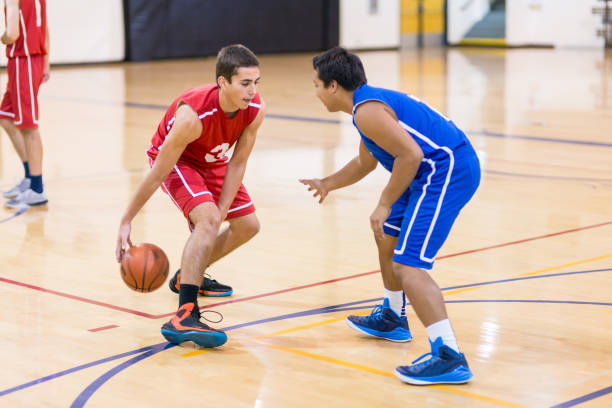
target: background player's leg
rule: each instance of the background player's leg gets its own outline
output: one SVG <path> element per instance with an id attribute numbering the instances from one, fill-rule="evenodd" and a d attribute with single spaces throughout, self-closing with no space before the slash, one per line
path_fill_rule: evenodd
<path id="1" fill-rule="evenodd" d="M 9 137 L 12 143 L 14 148 L 22 162 L 28 162 L 28 157 L 26 151 L 25 145 L 24 138 L 19 129 L 13 124 L 12 120 L 4 119 L 0 119 L 0 126 L 5 130 Z"/>
<path id="2" fill-rule="evenodd" d="M 19 208 L 25 206 L 33 206 L 42 205 L 47 203 L 47 196 L 43 189 L 42 174 L 42 160 L 43 150 L 40 135 L 38 129 L 21 129 L 25 144 L 25 148 L 28 159 L 30 175 L 30 187 L 11 200 L 4 204 L 11 208 Z"/>
<path id="3" fill-rule="evenodd" d="M 0 119 L 0 126 L 5 130 L 11 141 L 13 146 L 24 166 L 24 178 L 19 183 L 9 190 L 5 191 L 1 194 L 6 198 L 13 198 L 29 188 L 31 183 L 30 176 L 28 159 L 25 146 L 24 138 L 19 129 L 14 124 L 12 120 L 6 119 Z"/>
<path id="4" fill-rule="evenodd" d="M 22 129 L 21 132 L 23 135 L 26 153 L 28 160 L 31 174 L 35 176 L 42 174 L 42 168 L 43 148 L 39 130 L 37 129 Z"/>
<path id="5" fill-rule="evenodd" d="M 209 260 L 209 265 L 217 261 L 225 256 L 254 237 L 260 231 L 260 225 L 255 213 L 253 213 L 240 217 L 229 219 L 229 225 L 222 229 L 218 234 L 215 240 L 213 248 Z"/>

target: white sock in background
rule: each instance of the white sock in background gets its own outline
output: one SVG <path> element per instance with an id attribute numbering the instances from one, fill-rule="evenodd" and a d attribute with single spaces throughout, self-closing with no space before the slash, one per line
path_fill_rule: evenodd
<path id="1" fill-rule="evenodd" d="M 405 316 L 406 297 L 405 296 L 403 290 L 396 291 L 392 291 L 384 288 L 384 297 L 389 300 L 389 305 L 390 309 L 394 311 L 397 315 L 401 317 Z"/>
<path id="2" fill-rule="evenodd" d="M 457 352 L 459 352 L 457 341 L 450 323 L 449 319 L 445 319 L 434 323 L 426 328 L 430 342 L 434 342 L 438 337 L 442 337 L 443 344 L 451 348 Z"/>

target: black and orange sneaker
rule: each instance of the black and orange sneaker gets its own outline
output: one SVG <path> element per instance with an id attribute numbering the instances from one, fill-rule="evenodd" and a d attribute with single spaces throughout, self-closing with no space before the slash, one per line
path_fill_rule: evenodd
<path id="1" fill-rule="evenodd" d="M 180 307 L 171 320 L 163 325 L 161 329 L 161 333 L 170 343 L 179 344 L 185 341 L 191 341 L 203 347 L 210 348 L 220 346 L 227 342 L 227 335 L 222 331 L 214 329 L 205 324 L 200 321 L 201 316 L 199 310 L 193 313 L 195 303 L 187 303 Z"/>
<path id="2" fill-rule="evenodd" d="M 220 283 L 216 280 L 210 278 L 205 275 L 203 279 L 203 283 L 200 287 L 199 294 L 200 296 L 217 297 L 223 297 L 232 295 L 233 291 L 232 287 Z M 176 293 L 179 293 L 180 285 L 180 268 L 175 274 L 169 281 L 169 286 L 171 290 Z"/>

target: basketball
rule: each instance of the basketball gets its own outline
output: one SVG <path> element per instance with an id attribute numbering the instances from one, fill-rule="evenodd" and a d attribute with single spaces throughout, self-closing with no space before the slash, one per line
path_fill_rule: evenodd
<path id="1" fill-rule="evenodd" d="M 122 259 L 120 268 L 121 276 L 126 285 L 132 289 L 139 292 L 152 292 L 161 286 L 165 281 L 168 275 L 169 269 L 169 261 L 162 249 L 155 245 L 150 243 L 142 243 L 133 246 L 125 253 Z"/>

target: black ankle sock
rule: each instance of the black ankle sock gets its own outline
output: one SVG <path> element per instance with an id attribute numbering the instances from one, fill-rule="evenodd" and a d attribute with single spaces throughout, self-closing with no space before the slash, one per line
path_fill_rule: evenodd
<path id="1" fill-rule="evenodd" d="M 31 177 L 30 175 L 29 164 L 26 160 L 24 163 L 23 161 L 24 170 L 25 174 L 25 178 L 29 178 Z"/>
<path id="2" fill-rule="evenodd" d="M 31 176 L 31 184 L 30 188 L 34 191 L 38 193 L 42 193 L 43 190 L 42 175 L 37 175 L 39 176 Z"/>
<path id="3" fill-rule="evenodd" d="M 187 303 L 195 303 L 194 312 L 197 308 L 197 299 L 199 288 L 197 285 L 185 284 L 181 283 L 179 289 L 179 307 L 180 307 Z"/>

